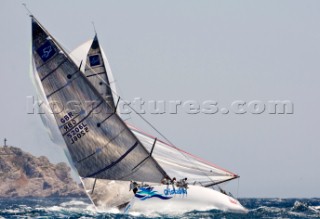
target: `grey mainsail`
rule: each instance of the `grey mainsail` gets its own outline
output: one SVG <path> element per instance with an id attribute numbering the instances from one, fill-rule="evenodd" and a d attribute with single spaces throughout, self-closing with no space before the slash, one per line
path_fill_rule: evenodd
<path id="1" fill-rule="evenodd" d="M 81 177 L 87 178 L 89 177 L 101 179 L 120 180 L 131 180 L 151 182 L 160 182 L 167 174 L 148 152 L 136 137 L 116 113 L 111 103 L 106 101 L 92 85 L 81 71 L 79 66 L 77 66 L 57 42 L 42 26 L 32 15 L 32 44 L 33 62 L 43 87 L 44 92 L 54 114 L 55 119 L 69 151 L 74 165 Z"/>

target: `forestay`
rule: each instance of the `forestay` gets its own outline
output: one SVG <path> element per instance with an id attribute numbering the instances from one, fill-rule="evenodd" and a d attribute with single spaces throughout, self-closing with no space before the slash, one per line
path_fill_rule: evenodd
<path id="1" fill-rule="evenodd" d="M 96 89 L 92 85 L 81 71 L 79 66 L 77 66 L 56 41 L 52 37 L 39 23 L 33 16 L 32 18 L 32 32 L 33 44 L 32 48 L 33 58 L 33 62 L 41 82 L 47 99 L 53 112 L 58 126 L 70 153 L 73 163 L 81 177 L 90 177 L 102 179 L 121 180 L 131 180 L 151 182 L 160 182 L 167 174 L 151 156 L 136 137 L 119 117 L 110 103 L 106 102 Z"/>

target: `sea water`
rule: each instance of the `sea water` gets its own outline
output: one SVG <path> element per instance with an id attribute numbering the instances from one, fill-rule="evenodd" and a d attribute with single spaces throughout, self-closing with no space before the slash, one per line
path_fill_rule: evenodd
<path id="1" fill-rule="evenodd" d="M 172 219 L 177 218 L 320 218 L 320 198 L 304 199 L 281 199 L 277 198 L 273 199 L 239 199 L 242 204 L 249 210 L 249 214 L 240 214 L 228 213 L 215 210 L 205 211 L 193 211 L 178 215 L 171 215 L 151 213 L 144 215 L 136 212 L 131 214 L 125 215 L 115 211 L 107 212 L 97 212 L 95 208 L 88 199 L 62 198 L 7 198 L 5 199 L 0 199 L 0 218 L 71 218 L 123 218 L 139 218 L 143 219 L 148 218 L 168 218 Z"/>

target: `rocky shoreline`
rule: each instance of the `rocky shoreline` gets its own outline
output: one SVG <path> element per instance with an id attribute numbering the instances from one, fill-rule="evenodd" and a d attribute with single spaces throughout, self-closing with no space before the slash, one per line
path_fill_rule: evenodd
<path id="1" fill-rule="evenodd" d="M 71 176 L 71 168 L 65 163 L 52 164 L 45 156 L 36 157 L 28 153 L 23 151 L 19 148 L 11 146 L 0 146 L 0 198 L 27 197 L 87 197 L 82 187 L 73 180 Z"/>

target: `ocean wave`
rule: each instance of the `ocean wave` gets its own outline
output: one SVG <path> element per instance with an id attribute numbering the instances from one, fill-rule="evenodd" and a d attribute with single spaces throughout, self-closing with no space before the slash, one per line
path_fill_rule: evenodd
<path id="1" fill-rule="evenodd" d="M 63 207 L 74 206 L 89 206 L 93 205 L 89 203 L 84 201 L 78 200 L 69 200 L 71 201 L 64 202 L 59 205 Z"/>
<path id="2" fill-rule="evenodd" d="M 313 207 L 317 210 L 320 210 L 320 206 L 311 206 Z"/>
<path id="3" fill-rule="evenodd" d="M 179 218 L 236 218 L 240 219 L 251 218 L 311 218 L 320 218 L 320 199 L 243 199 L 239 200 L 249 209 L 249 214 L 239 214 L 224 212 L 216 210 L 199 211 L 195 211 L 184 213 L 177 215 L 172 215 L 150 212 L 131 212 L 126 215 L 120 213 L 118 209 L 111 209 L 107 211 L 97 211 L 90 201 L 85 199 L 68 199 L 64 198 L 56 199 L 51 198 L 49 199 L 0 199 L 0 219 L 5 218 L 87 218 L 110 218 L 115 219 L 126 218 L 128 219 L 139 218 L 143 219 L 148 218 L 168 218 L 172 219 Z"/>

